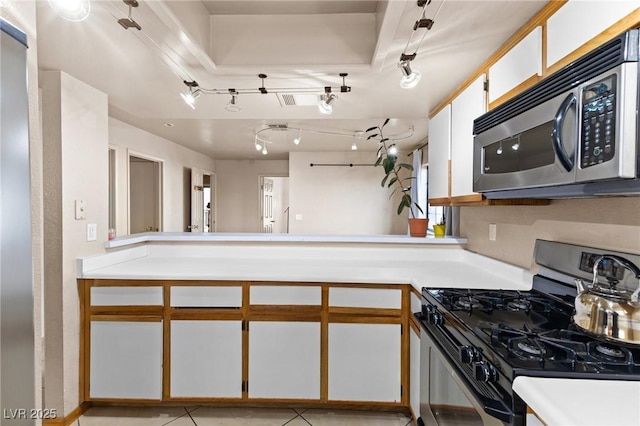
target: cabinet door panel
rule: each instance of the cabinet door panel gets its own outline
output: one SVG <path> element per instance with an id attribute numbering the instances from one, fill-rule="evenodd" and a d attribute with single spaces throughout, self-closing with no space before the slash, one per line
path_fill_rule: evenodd
<path id="1" fill-rule="evenodd" d="M 171 307 L 242 307 L 242 288 L 238 286 L 172 286 L 171 291 Z"/>
<path id="2" fill-rule="evenodd" d="M 451 135 L 451 105 L 448 105 L 432 118 L 429 123 L 428 163 L 429 163 L 428 178 L 428 184 L 429 198 L 447 198 L 449 195 L 449 166 Z"/>
<path id="3" fill-rule="evenodd" d="M 277 398 L 320 399 L 320 323 L 314 322 L 275 322 L 251 321 L 249 328 L 249 398 Z"/>
<path id="4" fill-rule="evenodd" d="M 90 398 L 162 399 L 162 369 L 163 329 L 162 322 L 102 321 L 91 321 L 90 364 Z"/>
<path id="5" fill-rule="evenodd" d="M 242 397 L 242 321 L 178 320 L 171 320 L 171 379 L 170 384 L 171 396 L 178 397 Z"/>
<path id="6" fill-rule="evenodd" d="M 328 394 L 330 400 L 363 401 L 376 401 L 399 402 L 401 397 L 400 352 L 401 336 L 399 324 L 357 324 L 329 323 L 328 373 L 329 371 Z"/>
<path id="7" fill-rule="evenodd" d="M 163 288 L 159 286 L 156 287 L 144 286 L 118 287 L 91 287 L 91 305 L 94 306 L 151 305 L 163 305 Z"/>
<path id="8" fill-rule="evenodd" d="M 486 111 L 486 106 L 484 86 L 485 75 L 483 74 L 466 88 L 452 103 L 451 110 L 451 196 L 461 196 L 473 194 L 473 121 Z"/>
<path id="9" fill-rule="evenodd" d="M 547 20 L 547 67 L 551 66 L 599 34 L 638 7 L 638 1 L 579 1 L 573 0 L 566 3 L 553 15 Z"/>
<path id="10" fill-rule="evenodd" d="M 261 305 L 321 305 L 321 287 L 309 286 L 252 286 L 250 290 L 250 303 Z"/>
<path id="11" fill-rule="evenodd" d="M 398 289 L 383 289 L 361 288 L 341 288 L 338 287 L 329 289 L 329 306 L 342 307 L 386 308 L 397 309 L 401 309 L 401 301 L 402 291 Z"/>
<path id="12" fill-rule="evenodd" d="M 411 328 L 410 339 L 410 405 L 416 418 L 420 416 L 420 339 L 418 334 Z"/>

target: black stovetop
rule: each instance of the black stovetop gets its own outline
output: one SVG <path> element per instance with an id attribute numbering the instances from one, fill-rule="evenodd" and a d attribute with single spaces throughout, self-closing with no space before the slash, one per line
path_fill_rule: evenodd
<path id="1" fill-rule="evenodd" d="M 468 344 L 478 348 L 484 356 L 496 364 L 510 381 L 518 375 L 527 375 L 557 377 L 578 377 L 640 380 L 640 345 L 623 344 L 606 340 L 580 331 L 572 324 L 573 304 L 573 295 L 559 296 L 533 291 L 436 289 L 426 287 L 423 291 L 423 315 L 428 315 L 431 308 L 445 314 L 444 327 L 465 338 Z"/>

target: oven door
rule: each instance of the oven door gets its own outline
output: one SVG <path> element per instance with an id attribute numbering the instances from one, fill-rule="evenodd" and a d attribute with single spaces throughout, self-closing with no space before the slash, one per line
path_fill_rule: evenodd
<path id="1" fill-rule="evenodd" d="M 576 152 L 578 137 L 578 117 L 577 110 L 579 90 L 575 88 L 524 112 L 475 136 L 474 141 L 473 188 L 474 192 L 483 192 L 540 187 L 574 183 L 576 178 Z"/>
<path id="2" fill-rule="evenodd" d="M 429 334 L 422 328 L 421 333 L 420 378 L 420 410 L 421 424 L 428 425 L 448 425 L 453 424 L 476 425 L 503 425 L 508 424 L 489 414 L 485 411 L 486 403 L 480 396 L 475 395 L 472 389 L 467 385 L 455 367 L 447 360 L 446 355 L 442 352 Z"/>

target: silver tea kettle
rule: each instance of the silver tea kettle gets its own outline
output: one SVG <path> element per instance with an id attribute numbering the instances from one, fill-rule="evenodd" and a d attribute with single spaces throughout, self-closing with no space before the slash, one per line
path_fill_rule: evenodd
<path id="1" fill-rule="evenodd" d="M 620 342 L 635 344 L 640 344 L 640 268 L 625 258 L 614 255 L 607 254 L 596 257 L 593 266 L 593 282 L 588 286 L 580 279 L 575 280 L 578 293 L 575 300 L 575 311 L 573 317 L 573 321 L 577 327 L 587 332 Z M 617 280 L 609 278 L 606 284 L 598 283 L 598 267 L 604 259 L 609 259 L 632 272 L 639 281 L 639 285 L 634 292 L 616 288 Z"/>

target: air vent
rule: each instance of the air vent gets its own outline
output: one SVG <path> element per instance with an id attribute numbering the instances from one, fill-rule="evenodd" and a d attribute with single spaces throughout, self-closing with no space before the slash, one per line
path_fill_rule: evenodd
<path id="1" fill-rule="evenodd" d="M 282 96 L 283 106 L 296 106 L 297 104 L 293 95 L 287 94 L 283 94 Z"/>
<path id="2" fill-rule="evenodd" d="M 596 76 L 625 62 L 638 62 L 638 56 L 639 30 L 630 30 L 615 38 L 558 71 L 517 96 L 476 119 L 474 123 L 474 136 L 551 99 L 558 95 L 575 87 Z"/>

